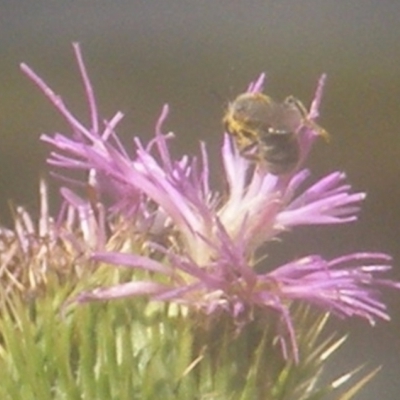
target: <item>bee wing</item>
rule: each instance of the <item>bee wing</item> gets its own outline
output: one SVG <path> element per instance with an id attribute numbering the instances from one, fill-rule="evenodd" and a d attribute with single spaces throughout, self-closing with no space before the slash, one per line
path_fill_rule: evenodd
<path id="1" fill-rule="evenodd" d="M 299 110 L 295 107 L 285 103 L 280 103 L 275 106 L 273 111 L 273 115 L 270 116 L 270 128 L 275 131 L 278 132 L 296 133 L 300 129 L 303 124 L 304 119 L 301 114 Z"/>

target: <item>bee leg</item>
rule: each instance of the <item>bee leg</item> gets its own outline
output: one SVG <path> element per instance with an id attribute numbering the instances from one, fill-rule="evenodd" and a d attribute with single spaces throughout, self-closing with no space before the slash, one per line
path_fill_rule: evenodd
<path id="1" fill-rule="evenodd" d="M 314 121 L 307 119 L 306 118 L 303 122 L 305 126 L 306 126 L 315 132 L 320 136 L 323 137 L 326 142 L 329 142 L 330 140 L 330 136 L 328 132 L 323 128 L 319 125 L 314 122 Z"/>
<path id="2" fill-rule="evenodd" d="M 244 146 L 238 146 L 239 152 L 240 155 L 247 160 L 253 162 L 260 162 L 259 145 L 258 141 L 256 142 L 250 143 Z"/>
<path id="3" fill-rule="evenodd" d="M 328 132 L 323 128 L 312 120 L 308 118 L 308 111 L 301 101 L 290 94 L 284 101 L 285 104 L 296 107 L 301 115 L 302 119 L 302 125 L 307 127 L 312 130 L 320 136 L 322 136 L 329 143 L 330 137 Z"/>
<path id="4" fill-rule="evenodd" d="M 304 119 L 307 119 L 308 112 L 306 108 L 300 100 L 291 95 L 284 100 L 284 102 L 285 104 L 296 107 L 299 112 Z"/>

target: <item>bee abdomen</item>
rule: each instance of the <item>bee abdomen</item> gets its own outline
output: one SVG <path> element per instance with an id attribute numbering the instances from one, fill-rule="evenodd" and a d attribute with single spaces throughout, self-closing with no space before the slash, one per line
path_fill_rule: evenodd
<path id="1" fill-rule="evenodd" d="M 270 173 L 278 175 L 291 172 L 298 162 L 300 157 L 300 152 L 297 135 L 293 132 L 277 131 L 271 132 L 261 134 L 259 146 L 260 157 L 265 163 Z"/>

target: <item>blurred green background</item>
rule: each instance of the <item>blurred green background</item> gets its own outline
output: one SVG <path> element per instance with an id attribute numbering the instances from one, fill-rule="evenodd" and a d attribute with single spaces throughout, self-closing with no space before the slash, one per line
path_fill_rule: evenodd
<path id="1" fill-rule="evenodd" d="M 395 257 L 393 277 L 400 279 L 400 252 L 399 245 L 400 219 L 400 2 L 395 0 L 338 2 L 324 0 L 294 1 L 184 0 L 148 1 L 130 0 L 32 1 L 28 0 L 10 1 L 0 0 L 0 136 L 0 224 L 10 224 L 9 199 L 24 205 L 34 213 L 37 208 L 38 176 L 46 171 L 45 159 L 49 149 L 38 140 L 40 134 L 64 130 L 64 123 L 45 98 L 19 70 L 19 62 L 25 61 L 40 74 L 76 113 L 87 120 L 87 110 L 71 46 L 72 40 L 81 42 L 85 59 L 95 88 L 102 115 L 107 119 L 118 109 L 126 114 L 118 132 L 130 147 L 133 134 L 149 139 L 163 103 L 169 102 L 172 111 L 166 127 L 176 132 L 176 154 L 197 152 L 200 139 L 207 142 L 216 183 L 219 175 L 219 147 L 222 137 L 221 116 L 228 101 L 244 90 L 249 82 L 265 71 L 267 75 L 267 92 L 279 100 L 292 93 L 307 104 L 312 98 L 319 75 L 326 71 L 328 78 L 320 122 L 332 135 L 331 144 L 318 143 L 309 161 L 315 178 L 334 170 L 345 170 L 354 188 L 369 193 L 358 223 L 345 226 L 299 229 L 271 249 L 271 265 L 314 252 L 330 257 L 357 250 L 386 251 Z M 352 329 L 351 341 L 334 361 L 330 373 L 335 375 L 364 362 L 385 367 L 359 399 L 396 399 L 400 390 L 400 294 L 387 293 L 386 298 L 392 310 L 393 320 L 390 324 L 381 323 L 373 329 L 360 322 L 336 322 L 333 327 L 343 332 Z M 58 184 L 52 180 L 55 205 Z"/>

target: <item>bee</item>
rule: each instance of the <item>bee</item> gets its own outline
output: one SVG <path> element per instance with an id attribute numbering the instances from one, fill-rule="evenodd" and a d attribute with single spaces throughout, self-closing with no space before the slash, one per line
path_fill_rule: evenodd
<path id="1" fill-rule="evenodd" d="M 245 93 L 240 95 L 229 105 L 223 121 L 226 131 L 232 136 L 241 155 L 247 159 L 255 162 L 266 167 L 269 172 L 275 175 L 282 175 L 290 172 L 296 167 L 300 160 L 301 154 L 298 134 L 301 128 L 306 126 L 313 130 L 320 136 L 328 137 L 327 132 L 307 117 L 307 111 L 301 101 L 292 96 L 287 97 L 283 102 L 276 102 L 270 97 L 262 93 Z"/>

